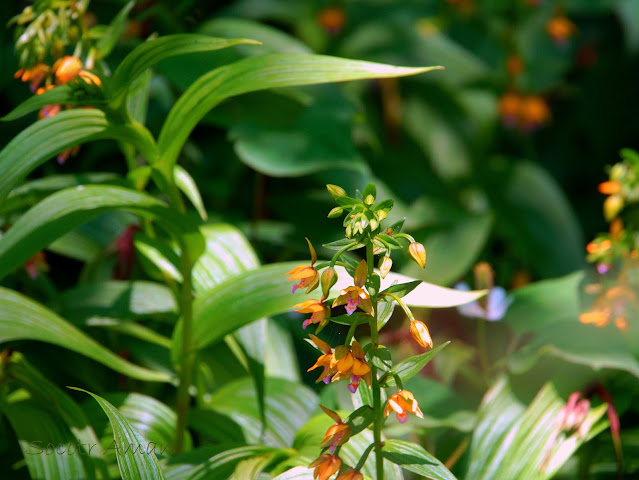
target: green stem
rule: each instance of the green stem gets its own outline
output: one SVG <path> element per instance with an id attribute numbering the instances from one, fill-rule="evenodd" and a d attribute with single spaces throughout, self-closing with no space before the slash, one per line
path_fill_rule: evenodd
<path id="1" fill-rule="evenodd" d="M 411 321 L 415 320 L 414 316 L 411 311 L 401 298 L 393 293 L 389 292 L 386 292 L 382 295 L 392 297 L 404 311 L 406 314 L 409 320 Z"/>
<path id="2" fill-rule="evenodd" d="M 377 377 L 378 372 L 376 365 L 371 365 L 372 383 L 373 407 L 376 413 L 373 429 L 376 464 L 376 472 L 377 480 L 384 480 L 384 475 L 381 435 L 384 421 L 382 405 L 381 404 L 381 389 L 379 381 Z M 373 315 L 369 323 L 370 324 L 371 340 L 374 348 L 377 348 L 379 344 L 379 338 L 377 324 L 377 291 L 376 295 L 372 296 L 371 301 L 373 305 Z M 373 273 L 374 263 L 373 244 L 370 240 L 366 245 L 366 256 L 369 279 Z"/>
<path id="3" fill-rule="evenodd" d="M 351 341 L 354 335 L 356 328 L 358 324 L 359 323 L 357 319 L 354 319 L 353 322 L 349 328 L 346 339 L 345 344 L 346 346 L 350 346 Z"/>
<path id="4" fill-rule="evenodd" d="M 355 470 L 360 471 L 363 467 L 370 453 L 375 446 L 376 445 L 373 441 L 366 449 L 363 453 L 355 467 L 354 466 Z"/>
<path id="5" fill-rule="evenodd" d="M 351 243 L 342 248 L 335 253 L 330 263 L 330 267 L 334 267 L 335 264 L 340 256 L 351 248 L 358 243 L 356 242 L 355 241 Z"/>
<path id="6" fill-rule="evenodd" d="M 183 281 L 179 299 L 182 313 L 182 342 L 180 350 L 180 357 L 181 367 L 179 373 L 179 380 L 176 411 L 177 415 L 177 422 L 175 440 L 175 449 L 176 453 L 181 453 L 184 446 L 184 440 L 187 427 L 190 402 L 189 388 L 191 384 L 195 358 L 195 352 L 191 351 L 192 345 L 192 282 L 191 275 L 192 267 L 188 252 L 186 242 L 181 242 L 182 255 L 181 256 L 181 266 Z"/>

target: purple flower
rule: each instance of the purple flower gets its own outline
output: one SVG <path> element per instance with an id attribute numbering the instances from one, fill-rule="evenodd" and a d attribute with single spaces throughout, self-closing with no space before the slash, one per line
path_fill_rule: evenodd
<path id="1" fill-rule="evenodd" d="M 497 286 L 491 289 L 488 294 L 487 309 L 482 308 L 477 301 L 465 304 L 457 307 L 459 313 L 467 317 L 482 318 L 489 321 L 496 321 L 501 320 L 504 316 L 513 299 L 507 296 L 504 288 Z M 470 291 L 470 287 L 464 282 L 455 285 L 455 289 L 463 291 Z"/>

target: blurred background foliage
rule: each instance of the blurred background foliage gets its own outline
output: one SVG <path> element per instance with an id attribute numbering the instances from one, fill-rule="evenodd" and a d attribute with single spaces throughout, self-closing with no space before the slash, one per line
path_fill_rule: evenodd
<path id="1" fill-rule="evenodd" d="M 195 32 L 213 36 L 254 38 L 263 42 L 261 46 L 239 46 L 215 52 L 186 55 L 161 61 L 150 82 L 146 125 L 156 136 L 169 110 L 184 89 L 205 72 L 239 58 L 273 51 L 317 53 L 407 66 L 442 65 L 446 70 L 409 78 L 290 88 L 248 94 L 225 101 L 196 128 L 179 161 L 198 183 L 210 221 L 230 223 L 242 229 L 263 264 L 306 257 L 305 235 L 317 246 L 341 236 L 340 223 L 325 218 L 333 204 L 323 185 L 335 182 L 351 192 L 374 180 L 381 198 L 395 198 L 391 220 L 407 217 L 405 230 L 427 246 L 427 267 L 423 272 L 401 258 L 393 259 L 400 272 L 445 286 L 472 279 L 472 266 L 480 260 L 490 262 L 496 273 L 495 283 L 510 289 L 563 276 L 554 283 L 539 283 L 522 290 L 505 319 L 506 327 L 489 325 L 492 359 L 499 367 L 507 363 L 520 396 L 531 398 L 548 378 L 554 378 L 563 397 L 596 378 L 599 367 L 622 373 L 607 376 L 603 382 L 613 392 L 623 421 L 628 472 L 637 471 L 637 410 L 631 404 L 638 386 L 637 342 L 624 340 L 620 333 L 577 324 L 582 305 L 577 290 L 584 283 L 580 274 L 565 276 L 586 267 L 584 246 L 606 227 L 596 186 L 605 179 L 605 166 L 616 162 L 621 147 L 639 148 L 639 0 L 370 0 L 330 1 L 246 0 L 218 2 L 187 0 L 179 2 L 144 0 L 133 6 L 125 32 L 111 55 L 98 66 L 108 74 L 131 49 L 150 35 Z M 417 377 L 411 387 L 429 417 L 422 426 L 445 459 L 472 428 L 483 388 L 474 384 L 474 322 L 447 310 L 430 313 L 431 330 L 438 339 L 458 338 L 428 367 L 437 379 Z M 59 291 L 83 282 L 110 279 L 117 256 L 108 250 L 131 222 L 131 216 L 117 212 L 87 223 L 77 234 L 78 242 L 54 245 L 47 250 L 48 276 L 31 285 L 25 277 L 14 280 L 20 289 L 38 298 L 54 283 Z M 39 168 L 32 177 L 100 171 L 126 174 L 125 161 L 114 142 L 102 141 L 86 145 L 62 166 L 53 160 Z M 6 113 L 31 95 L 26 85 L 12 78 L 18 67 L 11 28 L 0 31 L 0 112 Z M 616 471 L 609 435 L 587 445 L 580 464 L 568 465 L 566 478 L 594 464 L 604 475 Z M 81 365 L 58 372 L 59 377 L 92 378 L 96 391 L 132 385 Z M 116 0 L 92 0 L 88 22 L 107 24 L 125 4 Z M 71 290 L 57 300 L 65 318 L 82 317 L 81 292 Z M 215 368 L 221 353 L 212 348 L 202 352 L 217 383 L 223 384 L 241 373 Z M 299 379 L 294 359 L 272 359 L 266 367 L 272 376 Z M 29 117 L 1 125 L 0 142 L 5 144 L 35 119 Z M 163 350 L 146 347 L 138 357 L 160 369 L 168 363 Z M 0 19 L 5 23 L 27 3 L 11 0 L 0 3 Z M 142 260 L 128 275 L 144 279 L 153 269 Z M 389 333 L 384 340 L 403 349 L 400 330 Z M 288 315 L 268 324 L 278 336 L 282 325 L 291 325 Z M 175 306 L 161 305 L 162 317 L 175 318 Z M 89 270 L 82 263 L 98 254 L 105 257 Z M 136 341 L 118 346 L 135 357 Z M 298 346 L 303 365 L 314 354 Z M 339 405 L 337 394 L 330 389 L 322 395 Z M 295 322 L 294 335 L 301 338 L 304 331 Z M 551 356 L 539 353 L 553 343 Z M 318 248 L 320 258 L 330 253 Z"/>

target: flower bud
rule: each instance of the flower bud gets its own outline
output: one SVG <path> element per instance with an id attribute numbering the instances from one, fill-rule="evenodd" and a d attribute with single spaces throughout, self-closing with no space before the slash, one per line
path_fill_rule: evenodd
<path id="1" fill-rule="evenodd" d="M 354 284 L 359 287 L 363 287 L 366 282 L 367 276 L 367 264 L 365 260 L 362 260 L 359 264 L 355 271 L 354 276 Z"/>
<path id="2" fill-rule="evenodd" d="M 370 194 L 366 196 L 364 200 L 364 203 L 368 205 L 373 205 L 375 201 L 375 197 L 371 194 Z"/>
<path id="3" fill-rule="evenodd" d="M 622 163 L 617 163 L 611 167 L 610 174 L 609 174 L 611 182 L 612 181 L 621 181 L 625 176 L 627 172 L 627 167 Z"/>
<path id="4" fill-rule="evenodd" d="M 416 242 L 412 242 L 409 247 L 409 253 L 415 262 L 424 270 L 426 263 L 426 256 L 425 247 L 420 243 Z"/>
<path id="5" fill-rule="evenodd" d="M 603 208 L 604 212 L 604 216 L 607 221 L 610 221 L 616 217 L 622 209 L 624 205 L 624 201 L 622 197 L 616 194 L 608 197 L 604 202 Z"/>
<path id="6" fill-rule="evenodd" d="M 380 260 L 379 267 L 379 268 L 382 279 L 386 277 L 386 276 L 389 272 L 392 266 L 392 260 L 389 256 L 385 256 Z"/>
<path id="7" fill-rule="evenodd" d="M 363 480 L 364 478 L 362 474 L 356 470 L 351 467 L 349 467 L 339 475 L 336 479 L 337 480 Z"/>
<path id="8" fill-rule="evenodd" d="M 321 282 L 322 292 L 324 297 L 328 297 L 330 289 L 334 286 L 337 281 L 338 277 L 336 272 L 333 267 L 327 267 L 322 273 L 321 278 Z"/>
<path id="9" fill-rule="evenodd" d="M 606 181 L 599 184 L 598 188 L 599 192 L 606 195 L 610 195 L 615 194 L 619 192 L 621 188 L 621 183 L 618 181 Z"/>
<path id="10" fill-rule="evenodd" d="M 409 330 L 411 335 L 416 342 L 423 348 L 427 349 L 432 347 L 432 340 L 430 334 L 426 325 L 422 322 L 417 320 L 413 320 L 410 324 Z"/>
<path id="11" fill-rule="evenodd" d="M 342 188 L 336 185 L 329 184 L 328 183 L 327 188 L 329 192 L 333 197 L 334 198 L 343 197 L 347 196 L 346 191 Z"/>
<path id="12" fill-rule="evenodd" d="M 339 471 L 342 465 L 342 460 L 337 456 L 329 454 L 323 454 L 308 466 L 311 468 L 315 468 L 313 475 L 314 479 L 319 480 L 326 480 Z"/>
<path id="13" fill-rule="evenodd" d="M 335 207 L 329 212 L 328 217 L 329 218 L 335 218 L 340 217 L 343 213 L 343 208 L 341 207 Z"/>

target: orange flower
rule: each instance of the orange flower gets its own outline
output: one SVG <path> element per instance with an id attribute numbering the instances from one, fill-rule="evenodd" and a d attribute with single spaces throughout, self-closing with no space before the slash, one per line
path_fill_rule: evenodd
<path id="1" fill-rule="evenodd" d="M 373 307 L 368 293 L 362 289 L 366 281 L 367 269 L 367 265 L 365 260 L 362 260 L 355 271 L 354 280 L 355 285 L 347 288 L 340 291 L 340 295 L 335 300 L 331 306 L 334 307 L 342 305 L 346 305 L 346 310 L 349 316 L 359 307 L 370 315 L 373 315 Z"/>
<path id="2" fill-rule="evenodd" d="M 101 85 L 101 80 L 98 76 L 91 72 L 86 70 L 81 70 L 78 74 L 79 77 L 84 81 L 89 84 L 95 85 L 97 86 Z"/>
<path id="3" fill-rule="evenodd" d="M 312 313 L 311 317 L 303 322 L 303 326 L 304 330 L 309 324 L 320 324 L 326 322 L 327 323 L 331 313 L 329 307 L 319 300 L 312 299 L 295 305 L 294 306 L 295 311 L 302 313 Z"/>
<path id="4" fill-rule="evenodd" d="M 503 125 L 508 128 L 513 128 L 517 125 L 520 112 L 521 103 L 522 101 L 520 95 L 511 92 L 505 94 L 499 99 L 498 108 L 499 114 L 502 120 Z"/>
<path id="5" fill-rule="evenodd" d="M 432 347 L 432 340 L 430 334 L 426 325 L 422 322 L 417 320 L 413 320 L 410 324 L 409 329 L 411 335 L 416 342 L 423 348 L 427 349 Z"/>
<path id="6" fill-rule="evenodd" d="M 309 465 L 309 469 L 315 467 L 313 475 L 314 480 L 326 480 L 339 471 L 342 465 L 342 460 L 337 456 L 329 454 L 322 454 L 313 462 Z"/>
<path id="7" fill-rule="evenodd" d="M 419 408 L 416 400 L 411 392 L 404 390 L 402 390 L 397 393 L 393 394 L 388 400 L 384 410 L 384 417 L 387 417 L 391 412 L 395 411 L 397 419 L 401 423 L 405 423 L 408 417 L 408 412 L 412 413 L 420 418 L 423 418 L 423 414 Z"/>
<path id="8" fill-rule="evenodd" d="M 288 280 L 301 280 L 300 283 L 292 286 L 292 294 L 299 288 L 307 288 L 306 292 L 307 294 L 319 286 L 319 274 L 313 266 L 317 259 L 316 253 L 309 239 L 305 238 L 308 244 L 311 256 L 311 265 L 301 265 L 295 268 L 291 271 L 287 272 Z"/>
<path id="9" fill-rule="evenodd" d="M 599 184 L 598 188 L 599 192 L 606 195 L 610 195 L 615 194 L 619 192 L 621 188 L 621 183 L 618 181 L 606 181 Z"/>
<path id="10" fill-rule="evenodd" d="M 412 242 L 409 246 L 409 254 L 418 265 L 424 270 L 426 263 L 426 252 L 423 244 L 416 242 Z"/>
<path id="11" fill-rule="evenodd" d="M 335 448 L 342 445 L 347 442 L 351 434 L 351 430 L 349 426 L 343 423 L 341 417 L 335 412 L 321 405 L 320 408 L 337 423 L 329 427 L 321 444 L 322 448 L 324 448 L 330 445 L 329 449 L 330 453 L 334 453 Z"/>
<path id="12" fill-rule="evenodd" d="M 20 78 L 24 82 L 30 82 L 30 88 L 32 92 L 35 92 L 42 81 L 49 73 L 49 66 L 42 63 L 40 63 L 28 69 L 23 68 L 19 70 L 14 74 L 14 78 Z"/>
<path id="13" fill-rule="evenodd" d="M 338 381 L 350 379 L 351 383 L 347 386 L 352 393 L 356 391 L 362 378 L 370 387 L 372 379 L 371 370 L 365 359 L 365 353 L 359 344 L 355 340 L 350 349 L 344 345 L 340 345 L 333 350 L 328 344 L 324 342 L 314 335 L 310 335 L 312 341 L 323 353 L 316 362 L 308 371 L 321 367 L 324 369 L 316 382 L 324 381 L 327 385 L 331 381 Z"/>
<path id="14" fill-rule="evenodd" d="M 53 105 L 48 105 L 44 107 L 39 111 L 38 118 L 41 119 L 47 118 L 53 116 L 57 114 L 61 111 L 62 108 L 60 104 L 51 104 Z"/>
<path id="15" fill-rule="evenodd" d="M 67 55 L 57 60 L 53 65 L 52 72 L 54 73 L 57 85 L 65 84 L 79 74 L 83 66 L 81 60 L 75 57 Z"/>
<path id="16" fill-rule="evenodd" d="M 338 34 L 342 29 L 346 19 L 345 13 L 342 9 L 335 7 L 330 7 L 324 9 L 318 13 L 317 18 L 319 24 L 326 32 L 332 35 Z"/>
<path id="17" fill-rule="evenodd" d="M 547 123 L 550 118 L 550 110 L 546 101 L 543 97 L 533 95 L 523 99 L 520 108 L 520 120 L 523 129 L 528 132 L 536 130 Z"/>
<path id="18" fill-rule="evenodd" d="M 362 474 L 356 470 L 351 467 L 349 467 L 336 478 L 336 480 L 364 480 L 364 478 Z"/>
<path id="19" fill-rule="evenodd" d="M 575 33 L 577 29 L 573 22 L 564 16 L 559 15 L 552 18 L 546 23 L 546 32 L 555 43 L 556 45 L 561 46 L 565 45 L 568 39 Z"/>

